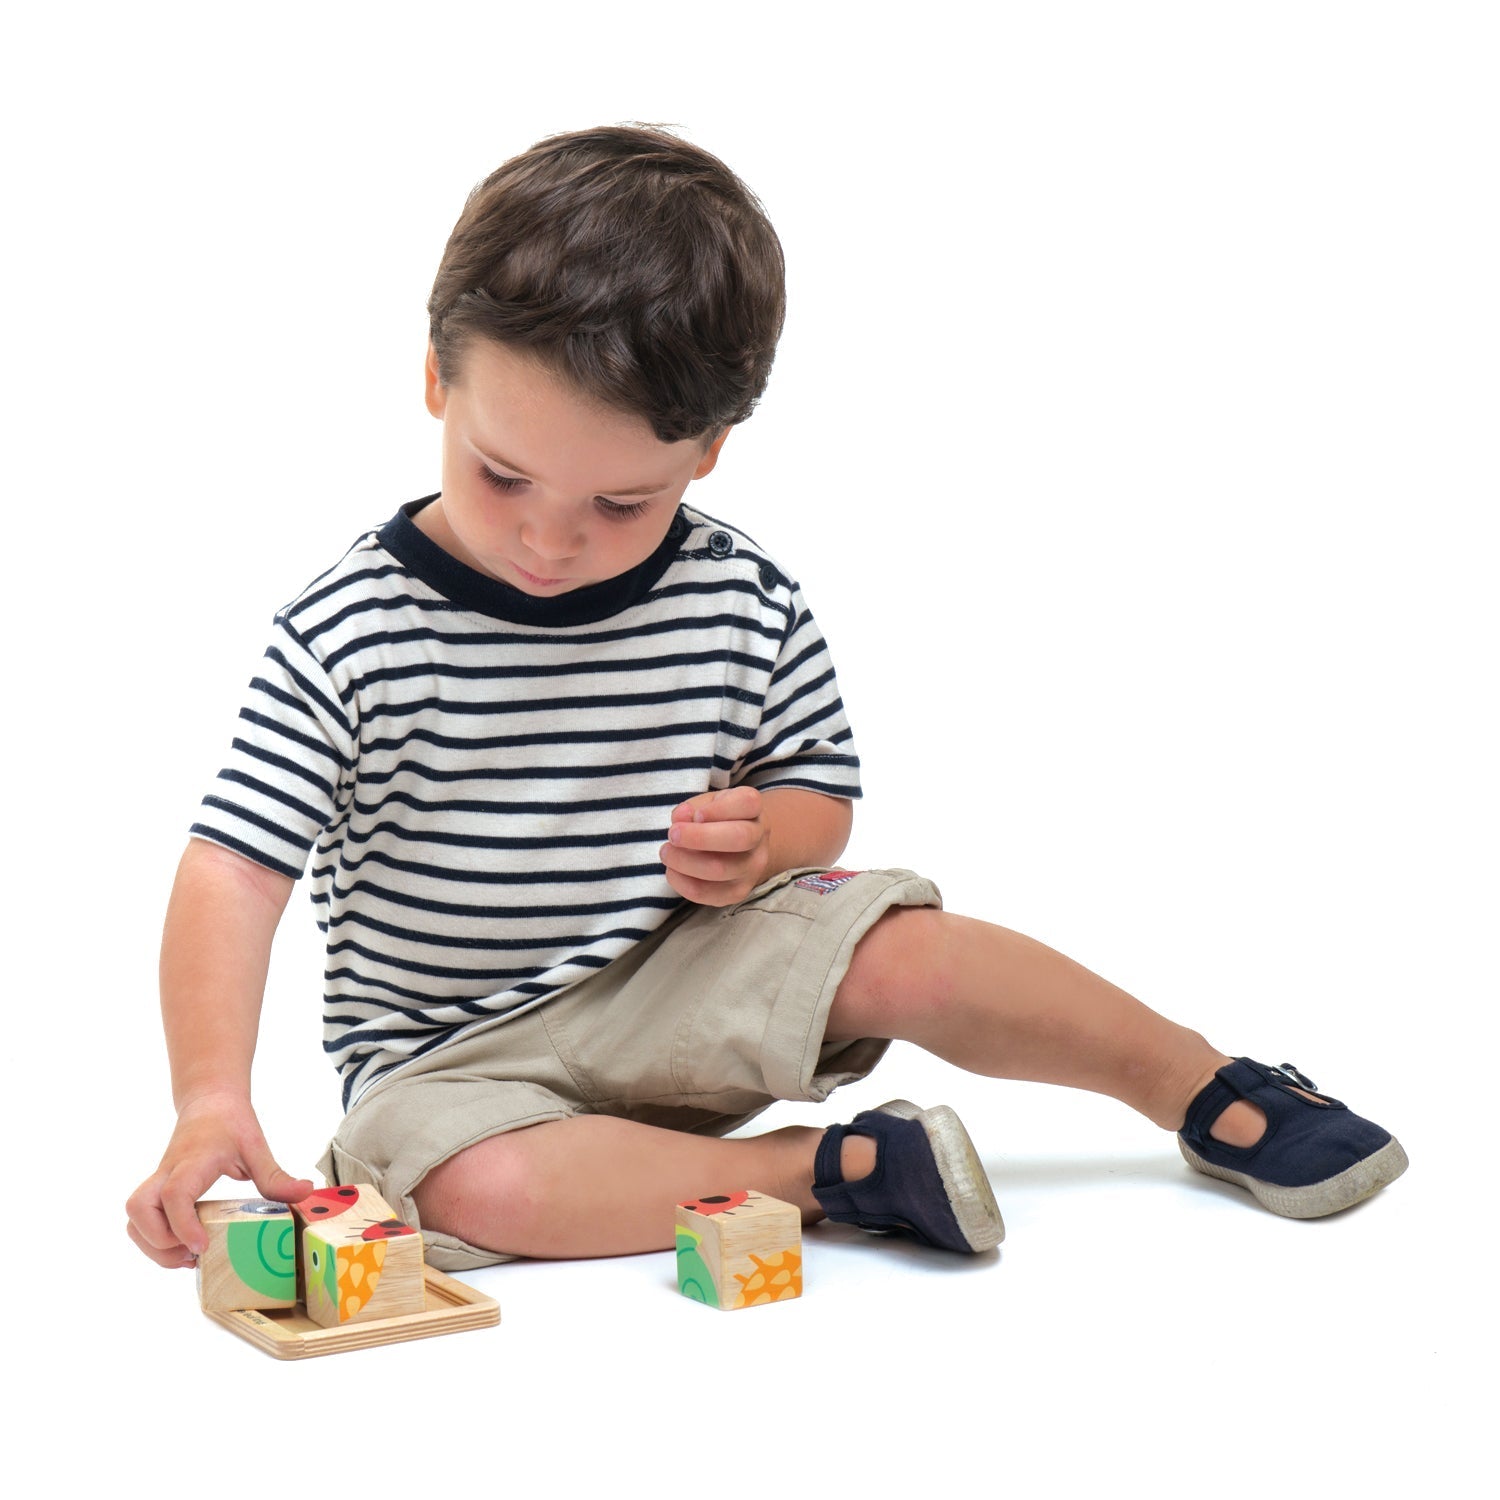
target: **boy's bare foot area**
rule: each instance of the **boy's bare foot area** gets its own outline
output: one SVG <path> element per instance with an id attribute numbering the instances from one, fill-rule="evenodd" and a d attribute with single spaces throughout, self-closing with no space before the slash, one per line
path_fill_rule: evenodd
<path id="1" fill-rule="evenodd" d="M 1210 1135 L 1225 1144 L 1244 1149 L 1254 1145 L 1264 1133 L 1268 1119 L 1263 1110 L 1248 1101 L 1237 1100 L 1226 1108 L 1210 1128 Z M 1314 1104 L 1321 1105 L 1322 1101 L 1301 1089 L 1292 1090 Z"/>
<path id="2" fill-rule="evenodd" d="M 845 1137 L 840 1147 L 840 1167 L 844 1182 L 852 1182 L 867 1176 L 875 1168 L 877 1148 L 875 1141 L 869 1137 L 849 1135 Z"/>
<path id="3" fill-rule="evenodd" d="M 1259 1107 L 1240 1099 L 1229 1105 L 1212 1125 L 1210 1135 L 1225 1144 L 1244 1149 L 1254 1145 L 1263 1135 L 1267 1121 L 1264 1113 Z"/>

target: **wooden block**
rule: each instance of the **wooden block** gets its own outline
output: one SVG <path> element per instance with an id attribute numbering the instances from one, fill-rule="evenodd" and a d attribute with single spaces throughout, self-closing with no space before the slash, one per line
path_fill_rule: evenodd
<path id="1" fill-rule="evenodd" d="M 802 1294 L 801 1215 L 796 1207 L 750 1189 L 678 1204 L 676 1214 L 676 1240 L 679 1290 L 691 1299 L 728 1310 L 793 1299 Z"/>
<path id="2" fill-rule="evenodd" d="M 367 1183 L 325 1188 L 290 1206 L 300 1229 L 297 1245 L 299 1288 L 308 1318 L 324 1328 L 421 1312 L 425 1309 L 422 1239 L 417 1231 L 398 1220 L 385 1200 Z"/>
<path id="3" fill-rule="evenodd" d="M 297 1300 L 295 1225 L 288 1205 L 259 1198 L 201 1201 L 195 1207 L 208 1235 L 208 1244 L 198 1259 L 197 1278 L 200 1301 L 205 1312 L 293 1308 Z"/>

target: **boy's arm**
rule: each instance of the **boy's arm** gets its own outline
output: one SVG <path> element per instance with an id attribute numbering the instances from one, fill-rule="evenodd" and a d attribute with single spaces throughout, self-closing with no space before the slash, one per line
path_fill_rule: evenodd
<path id="1" fill-rule="evenodd" d="M 193 1206 L 220 1176 L 252 1180 L 261 1195 L 284 1202 L 304 1197 L 314 1189 L 310 1181 L 291 1178 L 274 1162 L 250 1102 L 250 1074 L 273 935 L 295 882 L 219 846 L 194 839 L 182 857 L 169 906 L 161 954 L 161 1000 L 178 1122 L 157 1171 L 138 1188 L 127 1204 L 129 1237 L 152 1259 L 164 1266 L 187 1266 L 207 1243 Z"/>
<path id="2" fill-rule="evenodd" d="M 851 801 L 797 788 L 772 788 L 763 793 L 747 784 L 691 798 L 674 809 L 668 842 L 660 850 L 669 884 L 689 900 L 708 906 L 725 906 L 741 901 L 761 882 L 785 870 L 805 866 L 829 867 L 843 854 L 853 824 Z"/>

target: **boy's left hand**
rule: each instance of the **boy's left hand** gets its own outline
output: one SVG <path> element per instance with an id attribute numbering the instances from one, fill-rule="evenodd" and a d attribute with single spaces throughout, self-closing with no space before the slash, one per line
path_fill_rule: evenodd
<path id="1" fill-rule="evenodd" d="M 738 786 L 693 797 L 673 809 L 668 841 L 659 852 L 671 887 L 692 902 L 709 906 L 727 906 L 743 900 L 767 875 L 772 860 L 762 794 L 751 786 Z"/>

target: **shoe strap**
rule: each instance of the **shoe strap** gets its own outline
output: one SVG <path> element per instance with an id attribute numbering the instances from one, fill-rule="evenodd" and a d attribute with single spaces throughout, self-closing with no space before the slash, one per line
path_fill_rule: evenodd
<path id="1" fill-rule="evenodd" d="M 1180 1135 L 1190 1143 L 1196 1144 L 1208 1139 L 1211 1126 L 1229 1105 L 1246 1096 L 1246 1090 L 1236 1087 L 1229 1076 L 1236 1065 L 1232 1064 L 1220 1070 L 1192 1101 L 1188 1107 Z"/>
<path id="2" fill-rule="evenodd" d="M 1301 1087 L 1334 1110 L 1347 1108 L 1340 1101 L 1319 1093 L 1307 1078 L 1290 1064 L 1274 1067 L 1242 1056 L 1220 1069 L 1189 1106 L 1180 1134 L 1192 1144 L 1207 1140 L 1213 1124 L 1228 1105 L 1240 1098 L 1254 1102 L 1257 1094 L 1270 1113 L 1270 1098 L 1265 1091 L 1274 1089 L 1282 1098 L 1293 1097 L 1292 1091 Z"/>
<path id="3" fill-rule="evenodd" d="M 841 1149 L 844 1138 L 851 1132 L 846 1124 L 834 1124 L 826 1129 L 820 1141 L 815 1157 L 813 1192 L 820 1205 L 831 1220 L 848 1222 L 856 1213 L 850 1190 L 842 1178 Z"/>

